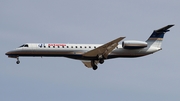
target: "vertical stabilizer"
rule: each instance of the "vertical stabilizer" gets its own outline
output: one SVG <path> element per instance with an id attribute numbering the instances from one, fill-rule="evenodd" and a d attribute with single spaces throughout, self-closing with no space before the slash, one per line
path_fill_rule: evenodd
<path id="1" fill-rule="evenodd" d="M 168 25 L 164 27 L 157 30 L 154 30 L 150 37 L 149 38 L 146 42 L 147 42 L 149 47 L 150 47 L 153 46 L 151 47 L 161 48 L 162 41 L 165 33 L 171 30 L 167 30 L 173 26 L 175 25 Z"/>

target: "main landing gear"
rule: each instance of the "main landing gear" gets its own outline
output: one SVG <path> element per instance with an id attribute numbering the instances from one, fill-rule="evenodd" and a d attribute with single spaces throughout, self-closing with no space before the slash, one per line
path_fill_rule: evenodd
<path id="1" fill-rule="evenodd" d="M 104 59 L 100 59 L 99 62 L 101 64 L 105 63 L 104 62 Z"/>
<path id="2" fill-rule="evenodd" d="M 98 67 L 95 62 L 95 60 L 92 60 L 91 63 L 93 70 L 96 70 Z"/>
<path id="3" fill-rule="evenodd" d="M 104 56 L 102 55 L 97 55 L 97 57 L 99 61 L 100 64 L 103 64 L 104 62 Z"/>
<path id="4" fill-rule="evenodd" d="M 17 57 L 17 59 L 16 63 L 19 64 L 20 62 L 19 57 Z"/>
<path id="5" fill-rule="evenodd" d="M 96 61 L 97 61 L 101 64 L 105 63 L 104 62 L 104 58 L 105 59 L 103 55 L 97 55 L 97 60 L 91 60 L 91 65 L 94 71 L 95 70 L 98 68 Z"/>
<path id="6" fill-rule="evenodd" d="M 95 65 L 93 66 L 93 70 L 95 70 L 99 67 L 96 65 Z"/>
<path id="7" fill-rule="evenodd" d="M 91 63 L 93 70 L 97 70 L 98 67 L 94 59 L 93 61 L 92 59 Z M 101 64 L 105 63 L 104 62 L 104 59 L 100 59 L 99 62 Z"/>

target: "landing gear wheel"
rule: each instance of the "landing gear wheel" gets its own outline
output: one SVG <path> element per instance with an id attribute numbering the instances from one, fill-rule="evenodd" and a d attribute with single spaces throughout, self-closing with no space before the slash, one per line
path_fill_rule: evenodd
<path id="1" fill-rule="evenodd" d="M 16 61 L 17 64 L 21 63 L 19 62 L 21 61 Z"/>
<path id="2" fill-rule="evenodd" d="M 19 64 L 20 62 L 19 57 L 17 57 L 17 59 L 16 63 Z"/>
<path id="3" fill-rule="evenodd" d="M 104 62 L 104 59 L 100 59 L 99 62 L 101 64 L 105 63 Z"/>
<path id="4" fill-rule="evenodd" d="M 91 61 L 91 65 L 93 69 L 94 70 L 95 70 L 99 67 L 95 64 L 95 60 L 93 60 Z"/>
<path id="5" fill-rule="evenodd" d="M 105 59 L 103 55 L 97 55 L 97 59 L 98 58 L 100 64 L 103 64 L 104 63 L 104 59 Z"/>
<path id="6" fill-rule="evenodd" d="M 95 65 L 94 65 L 93 68 L 93 70 L 95 70 L 99 67 Z"/>

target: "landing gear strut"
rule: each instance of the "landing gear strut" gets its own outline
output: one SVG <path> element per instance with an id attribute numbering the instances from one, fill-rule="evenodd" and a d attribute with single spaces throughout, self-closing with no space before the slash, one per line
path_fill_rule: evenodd
<path id="1" fill-rule="evenodd" d="M 95 70 L 99 67 L 95 64 L 95 60 L 92 60 L 91 63 L 93 70 Z"/>
<path id="2" fill-rule="evenodd" d="M 16 63 L 19 64 L 20 62 L 19 57 L 17 57 L 17 59 Z"/>
<path id="3" fill-rule="evenodd" d="M 95 62 L 95 61 L 99 61 L 100 64 L 103 64 L 104 63 L 104 59 L 105 59 L 103 55 L 97 55 L 97 60 L 91 60 L 91 65 L 94 71 L 95 70 L 98 68 L 98 67 L 96 63 Z"/>
<path id="4" fill-rule="evenodd" d="M 100 64 L 103 64 L 104 62 L 104 56 L 103 55 L 99 55 L 97 56 Z"/>

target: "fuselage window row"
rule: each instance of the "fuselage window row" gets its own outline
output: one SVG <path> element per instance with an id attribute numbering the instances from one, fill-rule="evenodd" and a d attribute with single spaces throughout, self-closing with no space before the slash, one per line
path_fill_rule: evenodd
<path id="1" fill-rule="evenodd" d="M 65 46 L 59 46 L 55 47 L 57 46 L 52 46 L 54 48 L 65 48 Z M 73 46 L 69 47 L 71 46 L 66 46 L 66 48 L 73 48 Z M 22 47 L 28 47 L 28 45 L 22 45 L 24 46 L 19 46 Z M 84 48 L 91 48 L 91 46 L 87 47 L 88 46 L 84 46 Z M 83 48 L 83 46 L 79 46 L 79 48 Z M 51 46 L 47 46 L 49 47 L 47 48 L 51 48 Z M 75 48 L 78 48 L 78 46 L 75 46 Z M 45 44 L 44 47 L 44 48 L 46 48 Z M 97 48 L 95 45 L 94 48 Z M 43 47 L 39 47 L 42 48 L 43 48 Z M 118 47 L 117 46 L 117 48 L 118 48 Z"/>

